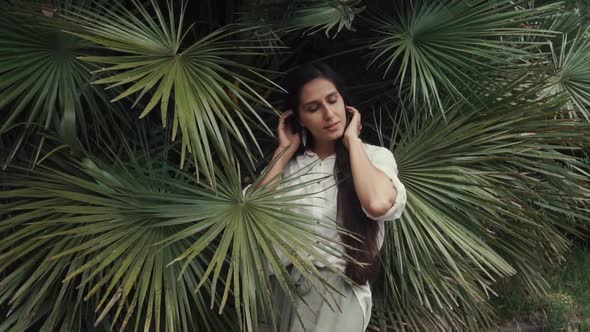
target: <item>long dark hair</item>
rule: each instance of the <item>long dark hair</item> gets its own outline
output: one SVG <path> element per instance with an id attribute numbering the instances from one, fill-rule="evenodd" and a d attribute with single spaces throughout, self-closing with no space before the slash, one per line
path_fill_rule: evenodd
<path id="1" fill-rule="evenodd" d="M 363 211 L 354 186 L 350 164 L 349 152 L 344 145 L 340 137 L 336 142 L 335 151 L 336 157 L 335 174 L 338 185 L 337 206 L 337 218 L 344 229 L 355 235 L 356 239 L 346 234 L 341 234 L 342 241 L 346 246 L 346 252 L 352 259 L 347 262 L 345 273 L 348 277 L 360 284 L 376 281 L 379 271 L 378 248 L 377 243 L 378 223 L 368 217 Z M 304 64 L 288 73 L 282 86 L 288 91 L 285 102 L 286 109 L 292 109 L 295 116 L 294 122 L 298 120 L 299 114 L 300 93 L 303 86 L 314 79 L 323 78 L 332 82 L 342 97 L 345 105 L 349 105 L 350 100 L 344 88 L 343 82 L 339 75 L 326 64 L 319 62 Z M 313 137 L 308 137 L 308 146 L 313 146 Z M 296 155 L 303 153 L 305 148 L 301 145 Z M 347 115 L 346 128 L 350 122 L 350 117 Z"/>

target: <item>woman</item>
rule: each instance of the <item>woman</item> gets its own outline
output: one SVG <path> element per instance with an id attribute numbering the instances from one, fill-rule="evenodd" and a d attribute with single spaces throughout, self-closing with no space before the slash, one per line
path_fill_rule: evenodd
<path id="1" fill-rule="evenodd" d="M 397 177 L 397 166 L 392 153 L 387 149 L 363 143 L 359 137 L 361 130 L 361 116 L 359 111 L 347 105 L 339 76 L 324 63 L 313 63 L 302 66 L 288 74 L 284 85 L 288 93 L 286 103 L 290 110 L 281 115 L 278 127 L 279 144 L 274 155 L 275 161 L 260 185 L 268 184 L 281 176 L 286 177 L 306 167 L 311 167 L 312 174 L 321 175 L 321 180 L 299 189 L 297 194 L 310 194 L 299 212 L 309 214 L 324 223 L 338 223 L 342 228 L 359 235 L 356 239 L 340 234 L 332 228 L 318 226 L 316 231 L 335 241 L 349 245 L 345 252 L 356 261 L 364 263 L 360 265 L 325 252 L 327 260 L 359 285 L 351 286 L 335 273 L 328 270 L 322 263 L 314 261 L 320 272 L 343 296 L 332 292 L 337 306 L 331 306 L 322 299 L 329 297 L 320 295 L 296 270 L 291 275 L 295 280 L 303 297 L 297 300 L 297 307 L 293 308 L 290 302 L 275 283 L 273 308 L 278 331 L 365 331 L 369 322 L 372 305 L 369 283 L 375 280 L 379 271 L 378 252 L 382 245 L 384 221 L 399 218 L 406 203 L 406 190 Z M 261 318 L 262 330 L 271 330 L 270 319 Z M 308 176 L 300 176 L 293 181 L 310 181 Z M 295 310 L 300 312 L 302 322 L 296 317 Z M 324 174 L 334 174 L 328 178 Z"/>

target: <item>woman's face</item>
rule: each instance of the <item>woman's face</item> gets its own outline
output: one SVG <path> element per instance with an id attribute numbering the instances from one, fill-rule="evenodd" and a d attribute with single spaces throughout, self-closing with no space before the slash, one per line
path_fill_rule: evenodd
<path id="1" fill-rule="evenodd" d="M 300 91 L 300 102 L 298 111 L 300 124 L 309 130 L 315 141 L 319 143 L 334 141 L 342 136 L 344 132 L 346 124 L 346 114 L 345 105 L 342 97 L 332 82 L 324 78 L 317 78 L 305 84 Z"/>

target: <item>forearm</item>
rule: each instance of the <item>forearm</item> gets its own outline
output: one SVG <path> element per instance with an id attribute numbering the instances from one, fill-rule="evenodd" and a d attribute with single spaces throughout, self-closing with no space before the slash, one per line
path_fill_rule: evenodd
<path id="1" fill-rule="evenodd" d="M 280 179 L 280 175 L 286 167 L 289 161 L 292 157 L 295 152 L 292 147 L 283 147 L 285 148 L 279 146 L 275 151 L 271 163 L 271 167 L 266 174 L 260 183 L 255 187 L 258 188 L 265 186 L 271 186 L 277 183 Z"/>
<path id="2" fill-rule="evenodd" d="M 355 190 L 362 206 L 373 216 L 380 216 L 386 213 L 394 204 L 398 193 L 387 175 L 373 165 L 366 153 L 361 140 L 357 138 L 348 142 L 348 146 L 350 158 L 351 169 Z"/>

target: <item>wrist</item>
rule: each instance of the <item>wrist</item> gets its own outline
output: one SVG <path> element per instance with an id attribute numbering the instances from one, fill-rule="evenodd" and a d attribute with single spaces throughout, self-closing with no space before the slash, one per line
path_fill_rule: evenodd
<path id="1" fill-rule="evenodd" d="M 346 148 L 349 149 L 353 146 L 358 144 L 363 142 L 362 141 L 359 136 L 354 136 L 352 137 L 344 137 L 343 142 Z"/>
<path id="2" fill-rule="evenodd" d="M 273 155 L 277 156 L 282 153 L 283 153 L 283 156 L 287 155 L 289 158 L 296 152 L 297 148 L 294 144 L 290 144 L 292 145 L 279 145 L 275 151 L 275 154 Z"/>

